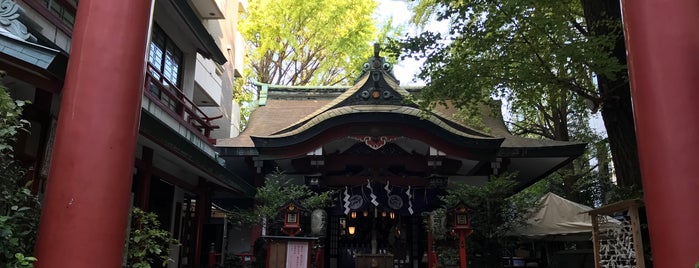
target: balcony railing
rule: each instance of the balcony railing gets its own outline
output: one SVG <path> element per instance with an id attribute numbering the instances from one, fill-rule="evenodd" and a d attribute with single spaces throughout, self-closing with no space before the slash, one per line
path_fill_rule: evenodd
<path id="1" fill-rule="evenodd" d="M 212 117 L 208 116 L 201 110 L 188 98 L 184 94 L 175 84 L 168 80 L 165 76 L 149 63 L 146 74 L 144 95 L 163 110 L 165 111 L 196 135 L 214 145 L 216 140 L 210 138 L 211 131 L 220 127 L 211 123 L 213 120 L 221 118 L 223 115 Z"/>

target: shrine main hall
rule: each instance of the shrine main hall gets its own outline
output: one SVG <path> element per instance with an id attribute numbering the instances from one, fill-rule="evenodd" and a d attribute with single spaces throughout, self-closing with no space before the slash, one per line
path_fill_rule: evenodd
<path id="1" fill-rule="evenodd" d="M 507 129 L 500 115 L 483 108 L 483 124 L 478 127 L 471 126 L 459 117 L 457 108 L 442 104 L 429 111 L 422 110 L 412 97 L 419 92 L 419 88 L 401 86 L 392 73 L 392 66 L 377 52 L 364 64 L 362 74 L 351 87 L 309 87 L 260 84 L 259 107 L 251 114 L 247 127 L 238 137 L 218 141 L 220 156 L 226 160 L 226 167 L 258 186 L 263 185 L 265 176 L 278 170 L 297 184 L 305 184 L 318 191 L 333 190 L 337 193 L 332 205 L 326 208 L 327 224 L 322 234 L 325 251 L 325 267 L 354 267 L 352 256 L 361 253 L 392 253 L 394 263 L 409 267 L 416 267 L 425 253 L 427 244 L 423 216 L 440 206 L 438 197 L 449 183 L 485 184 L 493 174 L 514 173 L 517 184 L 515 191 L 521 190 L 567 164 L 583 153 L 586 144 L 580 143 L 526 138 L 512 135 Z M 220 204 L 253 204 L 248 200 L 227 200 L 223 198 L 213 202 Z M 257 228 L 251 236 L 253 241 L 263 233 Z"/>

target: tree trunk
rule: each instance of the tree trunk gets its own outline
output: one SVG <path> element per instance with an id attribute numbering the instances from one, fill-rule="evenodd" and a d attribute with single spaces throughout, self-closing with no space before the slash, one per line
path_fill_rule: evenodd
<path id="1" fill-rule="evenodd" d="M 563 141 L 570 141 L 570 136 L 568 120 L 568 108 L 571 103 L 568 95 L 569 91 L 564 89 L 560 90 L 561 95 L 553 99 L 559 99 L 552 103 L 552 122 L 553 126 L 554 140 Z M 561 186 L 564 193 L 564 197 L 572 201 L 580 203 L 582 202 L 577 185 L 577 183 L 581 176 L 575 168 L 574 162 L 570 162 L 559 170 L 563 180 L 563 184 Z"/>
<path id="2" fill-rule="evenodd" d="M 618 184 L 625 186 L 641 186 L 641 178 L 631 100 L 630 88 L 626 71 L 622 71 L 614 77 L 606 77 L 601 75 L 597 78 L 600 95 L 603 99 L 601 113 L 606 129 Z M 610 53 L 623 65 L 627 65 L 626 53 L 621 23 L 621 9 L 619 1 L 597 0 L 581 0 L 590 35 L 607 35 L 613 33 L 617 33 L 615 45 Z M 609 21 L 613 21 L 614 25 L 610 26 Z"/>

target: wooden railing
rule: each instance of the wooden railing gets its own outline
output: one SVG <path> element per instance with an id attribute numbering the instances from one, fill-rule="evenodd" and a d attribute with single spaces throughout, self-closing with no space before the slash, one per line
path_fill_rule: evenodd
<path id="1" fill-rule="evenodd" d="M 208 141 L 212 144 L 215 144 L 215 139 L 210 138 L 211 131 L 220 127 L 218 125 L 214 125 L 210 122 L 223 116 L 223 115 L 212 117 L 207 116 L 203 111 L 188 98 L 184 94 L 175 84 L 168 80 L 165 76 L 149 63 L 145 81 L 144 95 L 154 103 L 192 131 L 194 133 L 204 140 Z"/>

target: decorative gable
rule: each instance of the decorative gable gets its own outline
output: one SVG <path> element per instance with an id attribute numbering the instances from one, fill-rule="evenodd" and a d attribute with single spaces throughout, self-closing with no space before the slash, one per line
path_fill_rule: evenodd
<path id="1" fill-rule="evenodd" d="M 362 105 L 404 105 L 405 98 L 409 93 L 399 88 L 399 83 L 392 72 L 392 65 L 379 55 L 379 48 L 377 43 L 374 47 L 374 56 L 367 61 L 363 66 L 361 77 L 367 76 L 366 80 L 361 84 L 359 88 L 354 91 L 350 97 L 339 103 L 339 106 Z"/>

